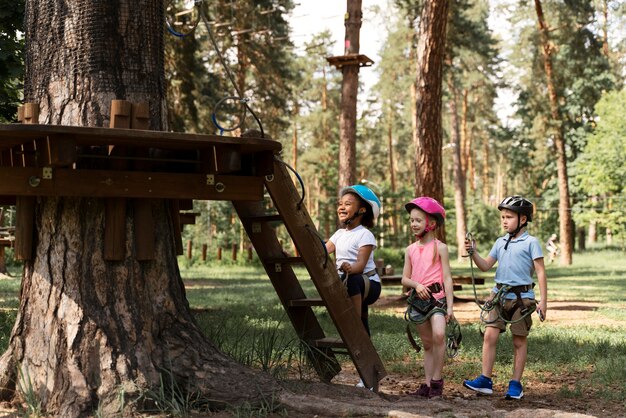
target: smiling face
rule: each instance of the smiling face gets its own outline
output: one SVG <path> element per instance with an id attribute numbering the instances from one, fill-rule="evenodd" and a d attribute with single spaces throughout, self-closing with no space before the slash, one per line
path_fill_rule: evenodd
<path id="1" fill-rule="evenodd" d="M 501 220 L 501 224 L 504 230 L 509 234 L 515 231 L 519 227 L 517 226 L 526 222 L 526 215 L 521 215 L 518 220 L 518 214 L 508 209 L 502 209 L 500 214 Z"/>
<path id="2" fill-rule="evenodd" d="M 430 230 L 433 230 L 436 224 L 436 220 L 432 217 L 428 216 L 425 212 L 417 208 L 413 208 L 410 212 L 410 225 L 412 233 L 417 236 L 423 233 L 428 225 L 430 225 Z"/>
<path id="3" fill-rule="evenodd" d="M 365 213 L 365 208 L 361 207 L 360 199 L 352 193 L 345 193 L 340 199 L 338 203 L 337 212 L 338 217 L 340 222 L 344 225 L 347 220 L 353 219 L 350 223 L 350 227 L 358 226 L 361 222 L 361 218 L 359 217 L 354 218 L 358 212 Z"/>

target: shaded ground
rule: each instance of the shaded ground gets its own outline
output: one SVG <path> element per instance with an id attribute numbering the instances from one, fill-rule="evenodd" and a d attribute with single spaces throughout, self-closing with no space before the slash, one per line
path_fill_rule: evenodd
<path id="1" fill-rule="evenodd" d="M 589 378 L 580 374 L 564 375 L 554 375 L 546 374 L 542 382 L 534 381 L 524 387 L 525 397 L 519 401 L 504 400 L 506 382 L 494 383 L 494 396 L 479 396 L 462 387 L 461 382 L 446 381 L 443 399 L 418 399 L 406 393 L 416 389 L 418 380 L 409 376 L 390 373 L 380 384 L 379 394 L 372 393 L 365 389 L 354 389 L 354 383 L 359 380 L 356 371 L 348 366 L 344 366 L 344 370 L 333 381 L 334 385 L 315 384 L 307 385 L 309 391 L 327 402 L 355 402 L 362 407 L 369 407 L 371 415 L 384 415 L 402 417 L 421 416 L 470 417 L 580 417 L 586 416 L 607 417 L 626 417 L 623 404 L 617 401 L 609 402 L 603 399 L 596 393 L 578 393 L 573 397 L 566 397 L 559 393 L 564 386 L 569 386 L 574 394 L 577 381 Z M 580 324 L 593 325 L 595 320 L 600 324 L 607 325 L 607 318 L 593 319 L 583 313 L 598 309 L 598 303 L 567 301 L 569 302 L 551 302 L 547 320 L 554 323 L 573 325 Z M 477 306 L 470 300 L 455 301 L 455 314 L 460 323 L 474 322 L 478 316 Z M 388 296 L 380 299 L 376 304 L 376 308 L 394 311 L 399 315 L 404 314 L 405 304 L 404 298 L 397 296 Z M 346 415 L 356 416 L 360 413 L 354 410 Z"/>

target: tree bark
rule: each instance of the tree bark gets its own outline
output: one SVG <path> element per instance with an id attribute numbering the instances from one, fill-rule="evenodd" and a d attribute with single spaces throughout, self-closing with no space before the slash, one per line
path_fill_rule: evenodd
<path id="1" fill-rule="evenodd" d="M 541 42 L 549 101 L 552 126 L 557 162 L 557 171 L 559 194 L 559 234 L 561 250 L 560 261 L 562 265 L 572 265 L 573 242 L 572 223 L 570 197 L 568 182 L 567 161 L 565 139 L 563 134 L 562 121 L 559 110 L 559 99 L 554 80 L 552 60 L 552 56 L 554 48 L 549 39 L 549 30 L 544 17 L 541 1 L 535 0 L 535 7 L 538 20 L 539 31 L 541 36 Z"/>
<path id="2" fill-rule="evenodd" d="M 279 389 L 272 379 L 238 365 L 209 342 L 197 326 L 191 313 L 176 261 L 173 226 L 167 201 L 155 200 L 151 202 L 157 240 L 154 261 L 137 261 L 134 255 L 132 205 L 127 205 L 124 256 L 122 261 L 104 261 L 103 250 L 105 200 L 100 199 L 55 197 L 38 199 L 35 214 L 36 239 L 33 259 L 25 263 L 19 310 L 7 350 L 0 359 L 0 399 L 19 401 L 31 387 L 45 413 L 56 416 L 72 417 L 92 415 L 99 407 L 105 416 L 111 416 L 147 388 L 159 388 L 161 376 L 171 377 L 183 392 L 201 394 L 214 401 L 216 406 L 265 399 Z M 26 1 L 26 60 L 25 101 L 41 103 L 41 121 L 51 124 L 107 127 L 111 100 L 120 99 L 150 104 L 150 129 L 165 130 L 163 58 L 163 3 L 145 0 L 102 2 L 48 0 Z"/>
<path id="3" fill-rule="evenodd" d="M 446 28 L 449 4 L 447 0 L 435 0 L 424 2 L 420 20 L 417 51 L 416 110 L 413 116 L 414 126 L 413 138 L 415 145 L 415 192 L 417 196 L 427 195 L 443 203 L 442 149 L 442 91 L 443 61 L 445 49 Z M 438 228 L 440 238 L 446 237 L 444 231 Z"/>
<path id="4" fill-rule="evenodd" d="M 462 146 L 457 105 L 458 92 L 455 86 L 452 74 L 448 74 L 448 87 L 450 98 L 448 103 L 450 115 L 450 128 L 452 143 L 454 146 L 452 150 L 453 156 L 454 198 L 455 209 L 456 227 L 457 261 L 463 261 L 465 235 L 467 230 L 466 221 L 465 198 L 465 185 L 466 181 L 462 161 Z"/>
<path id="5" fill-rule="evenodd" d="M 356 174 L 356 119 L 359 67 L 358 63 L 342 66 L 343 79 L 342 84 L 340 128 L 339 167 L 339 188 L 357 183 Z M 358 54 L 360 45 L 360 30 L 362 19 L 361 0 L 347 0 L 347 10 L 345 22 L 345 54 Z"/>

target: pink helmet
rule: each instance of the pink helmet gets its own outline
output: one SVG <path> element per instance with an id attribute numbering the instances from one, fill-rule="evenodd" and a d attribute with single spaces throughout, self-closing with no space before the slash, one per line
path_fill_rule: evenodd
<path id="1" fill-rule="evenodd" d="M 430 197 L 422 196 L 414 199 L 405 205 L 407 212 L 410 212 L 413 208 L 417 208 L 421 210 L 427 214 L 435 217 L 438 226 L 443 224 L 445 219 L 445 210 L 441 204 L 436 200 Z"/>

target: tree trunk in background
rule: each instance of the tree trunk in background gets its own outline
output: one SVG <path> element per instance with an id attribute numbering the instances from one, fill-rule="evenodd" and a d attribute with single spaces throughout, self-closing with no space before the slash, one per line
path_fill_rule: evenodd
<path id="1" fill-rule="evenodd" d="M 559 235 L 561 251 L 560 262 L 563 265 L 572 265 L 573 241 L 572 222 L 569 187 L 568 182 L 567 161 L 565 139 L 563 135 L 562 121 L 559 110 L 559 98 L 557 94 L 554 79 L 552 61 L 552 55 L 554 51 L 554 47 L 551 43 L 549 37 L 549 29 L 545 21 L 541 1 L 535 0 L 535 7 L 537 15 L 543 53 L 544 64 L 552 124 L 554 136 L 554 143 L 556 152 L 559 195 Z"/>
<path id="2" fill-rule="evenodd" d="M 457 260 L 462 262 L 465 251 L 464 248 L 465 235 L 467 231 L 465 203 L 465 174 L 463 170 L 462 155 L 462 144 L 460 136 L 460 132 L 458 112 L 457 106 L 458 92 L 455 85 L 451 71 L 448 76 L 448 90 L 451 97 L 448 103 L 450 115 L 450 130 L 452 143 L 454 146 L 452 150 L 453 156 L 454 197 L 456 224 Z"/>
<path id="3" fill-rule="evenodd" d="M 343 78 L 342 85 L 340 127 L 339 168 L 339 174 L 338 185 L 339 189 L 357 183 L 356 174 L 356 125 L 359 64 L 351 64 L 342 67 Z M 347 0 L 347 12 L 345 18 L 345 55 L 359 53 L 360 43 L 360 31 L 362 19 L 361 0 Z"/>
<path id="4" fill-rule="evenodd" d="M 424 2 L 420 18 L 417 51 L 416 99 L 415 97 L 416 111 L 413 117 L 415 129 L 413 135 L 415 146 L 415 190 L 416 196 L 427 195 L 443 203 L 442 149 L 442 91 L 443 61 L 445 49 L 446 27 L 448 16 L 448 0 L 433 0 Z M 441 240 L 446 238 L 444 228 L 438 228 L 438 236 Z"/>
<path id="5" fill-rule="evenodd" d="M 396 180 L 395 161 L 393 149 L 393 138 L 394 112 L 390 103 L 389 113 L 388 130 L 388 145 L 389 161 L 390 179 L 391 191 L 393 197 L 390 201 L 394 202 L 395 194 L 397 190 Z M 398 214 L 396 210 L 392 210 L 390 215 L 391 221 L 392 230 L 394 239 L 398 237 Z"/>
<path id="6" fill-rule="evenodd" d="M 134 256 L 132 204 L 126 211 L 126 240 L 123 261 L 104 261 L 103 250 L 105 200 L 88 198 L 38 198 L 35 214 L 36 235 L 33 259 L 25 262 L 19 310 L 7 350 L 0 360 L 0 399 L 17 401 L 32 390 L 46 415 L 69 417 L 95 415 L 97 410 L 106 417 L 117 414 L 122 406 L 128 406 L 148 388 L 159 389 L 161 376 L 174 379 L 183 392 L 203 394 L 220 405 L 265 399 L 279 388 L 270 378 L 240 366 L 220 352 L 203 336 L 191 313 L 176 261 L 173 227 L 167 200 L 154 200 L 151 204 L 157 238 L 154 261 L 137 261 Z M 26 1 L 26 54 L 25 101 L 41 104 L 41 122 L 49 124 L 107 127 L 112 98 L 150 104 L 150 129 L 165 130 L 163 59 L 163 3 L 144 0 L 96 2 L 50 0 Z"/>

